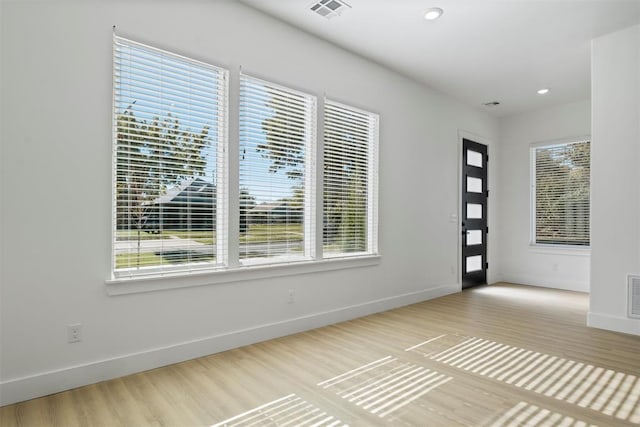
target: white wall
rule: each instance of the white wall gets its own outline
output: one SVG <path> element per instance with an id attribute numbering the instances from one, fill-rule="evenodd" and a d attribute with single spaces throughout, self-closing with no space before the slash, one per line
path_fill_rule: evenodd
<path id="1" fill-rule="evenodd" d="M 449 221 L 450 214 L 458 211 L 459 129 L 497 142 L 497 120 L 394 73 L 236 3 L 224 1 L 155 2 L 140 0 L 123 2 L 73 1 L 10 1 L 1 3 L 2 95 L 2 158 L 1 162 L 2 234 L 0 403 L 8 403 L 205 354 L 453 292 L 460 288 L 452 268 L 458 264 L 458 225 Z M 377 266 L 111 297 L 106 294 L 105 281 L 110 275 L 112 25 L 131 38 L 230 68 L 235 73 L 241 64 L 246 71 L 378 112 L 381 117 L 380 154 L 380 243 L 382 258 Z M 67 345 L 66 324 L 83 323 L 84 341 Z M 296 304 L 286 304 L 287 289 L 296 289 Z M 490 227 L 496 226 L 496 208 L 493 212 Z M 489 177 L 495 183 L 495 161 Z"/>
<path id="2" fill-rule="evenodd" d="M 627 317 L 627 274 L 640 274 L 640 57 L 640 25 L 593 40 L 592 45 L 592 100 L 593 104 L 592 149 L 592 243 L 590 311 L 587 323 L 592 326 L 640 335 L 640 320 L 633 320 Z"/>
<path id="3" fill-rule="evenodd" d="M 547 248 L 531 245 L 531 204 L 530 149 L 532 143 L 548 142 L 590 135 L 590 101 L 584 101 L 557 106 L 515 116 L 500 119 L 500 160 L 498 168 L 498 181 L 500 197 L 498 208 L 500 219 L 498 226 L 498 245 L 502 279 L 509 282 L 581 291 L 589 291 L 589 274 L 590 258 L 588 250 L 573 249 Z"/>

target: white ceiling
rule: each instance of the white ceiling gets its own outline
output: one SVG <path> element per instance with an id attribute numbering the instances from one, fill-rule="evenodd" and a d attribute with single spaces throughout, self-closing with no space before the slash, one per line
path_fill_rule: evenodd
<path id="1" fill-rule="evenodd" d="M 590 95 L 590 39 L 640 23 L 640 0 L 603 0 L 595 1 L 573 0 L 346 0 L 351 7 L 338 17 L 328 20 L 309 10 L 314 0 L 240 0 L 246 4 L 351 51 L 373 60 L 475 107 L 483 108 L 498 116 L 510 115 L 551 105 L 587 99 Z M 431 7 L 441 7 L 445 12 L 439 20 L 430 22 L 423 19 L 424 12 Z M 536 89 L 551 87 L 551 92 L 545 96 L 537 95 Z M 502 105 L 491 108 L 481 106 L 487 101 L 499 101 Z"/>

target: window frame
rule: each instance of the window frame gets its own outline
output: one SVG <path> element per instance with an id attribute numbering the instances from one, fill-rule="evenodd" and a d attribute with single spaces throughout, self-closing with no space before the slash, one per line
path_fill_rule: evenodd
<path id="1" fill-rule="evenodd" d="M 322 208 L 322 234 L 319 239 L 324 259 L 337 259 L 378 254 L 378 188 L 379 166 L 378 160 L 379 146 L 379 125 L 380 119 L 379 114 L 325 97 L 323 104 L 323 154 L 323 168 L 320 179 L 323 183 L 320 201 Z M 367 213 L 366 224 L 366 251 L 326 253 L 324 246 L 324 196 L 326 192 L 326 181 L 324 173 L 326 162 L 327 104 L 331 104 L 336 109 L 350 110 L 355 113 L 367 116 L 371 126 L 368 128 L 367 161 L 367 204 L 366 209 Z"/>
<path id="2" fill-rule="evenodd" d="M 537 168 L 536 159 L 537 149 L 556 147 L 586 142 L 591 143 L 591 135 L 583 135 L 574 137 L 533 143 L 529 147 L 530 165 L 530 228 L 529 246 L 533 249 L 540 252 L 549 254 L 556 253 L 581 255 L 590 253 L 591 245 L 591 234 L 589 228 L 589 245 L 575 245 L 564 243 L 537 242 L 537 209 L 536 190 Z M 589 194 L 589 224 L 591 217 L 591 194 Z M 589 162 L 591 165 L 591 148 L 589 151 Z M 591 189 L 591 181 L 589 185 Z"/>
<path id="3" fill-rule="evenodd" d="M 109 277 L 105 282 L 108 295 L 119 295 L 268 278 L 379 265 L 380 261 L 378 234 L 378 170 L 379 115 L 356 107 L 351 104 L 343 104 L 348 108 L 376 116 L 375 154 L 370 161 L 376 167 L 370 167 L 368 172 L 369 186 L 369 200 L 368 213 L 371 217 L 373 225 L 368 236 L 370 250 L 342 256 L 323 256 L 323 175 L 322 171 L 324 132 L 324 96 L 314 91 L 302 90 L 269 78 L 256 77 L 253 73 L 244 75 L 311 96 L 314 101 L 314 109 L 310 115 L 312 143 L 306 153 L 306 162 L 311 166 L 305 169 L 305 249 L 309 256 L 291 258 L 284 257 L 275 262 L 262 263 L 242 260 L 239 255 L 238 222 L 229 215 L 239 216 L 240 179 L 239 172 L 239 157 L 234 152 L 240 149 L 240 124 L 240 77 L 243 73 L 241 67 L 231 70 L 210 63 L 179 54 L 173 48 L 168 50 L 138 42 L 133 38 L 114 34 L 112 59 L 113 67 L 111 124 L 112 128 L 112 172 L 111 191 L 112 203 Z M 217 196 L 216 229 L 216 245 L 224 245 L 224 264 L 221 260 L 171 268 L 159 266 L 146 268 L 144 273 L 132 274 L 128 271 L 122 273 L 116 270 L 117 192 L 116 186 L 118 142 L 116 67 L 116 39 L 121 39 L 129 43 L 168 55 L 212 67 L 224 73 L 223 121 L 213 121 L 225 127 L 217 129 L 221 135 L 217 142 L 216 189 Z"/>
<path id="4" fill-rule="evenodd" d="M 112 281 L 144 279 L 150 277 L 177 276 L 220 270 L 226 268 L 228 264 L 228 177 L 228 163 L 226 159 L 229 137 L 229 70 L 203 61 L 182 55 L 174 52 L 139 42 L 131 38 L 113 33 L 113 45 L 112 61 L 112 168 L 112 214 L 111 218 L 112 224 L 110 268 Z M 216 262 L 203 261 L 174 265 L 152 265 L 141 268 L 117 268 L 116 244 L 118 228 L 118 196 L 117 192 L 118 166 L 118 100 L 119 90 L 118 78 L 117 45 L 133 47 L 144 50 L 145 54 L 151 55 L 155 54 L 191 64 L 195 67 L 208 68 L 220 77 L 216 82 L 215 87 L 219 89 L 220 101 L 216 103 L 218 113 L 212 121 L 216 126 L 217 135 L 215 151 L 216 158 L 215 173 L 215 191 L 216 203 L 215 222 L 216 250 Z M 223 251 L 219 251 L 218 247 L 224 247 Z"/>
<path id="5" fill-rule="evenodd" d="M 266 265 L 278 265 L 317 260 L 316 243 L 316 200 L 317 188 L 316 167 L 318 154 L 318 97 L 309 91 L 304 91 L 276 81 L 259 77 L 251 73 L 246 73 L 241 70 L 239 74 L 239 88 L 237 96 L 239 105 L 238 118 L 238 129 L 243 130 L 242 116 L 243 106 L 243 81 L 251 81 L 255 84 L 261 84 L 305 99 L 308 104 L 309 112 L 304 118 L 305 124 L 304 130 L 307 137 L 304 147 L 304 199 L 302 228 L 303 232 L 303 253 L 299 255 L 280 255 L 273 258 L 268 257 L 253 257 L 243 258 L 239 255 L 237 261 L 240 267 L 248 267 Z M 238 196 L 240 196 L 240 191 L 242 176 L 241 160 L 239 156 L 236 166 L 238 170 Z M 238 149 L 242 149 L 242 137 L 239 131 L 238 140 Z M 240 229 L 232 231 L 239 236 Z M 240 247 L 238 243 L 238 252 L 240 255 Z"/>

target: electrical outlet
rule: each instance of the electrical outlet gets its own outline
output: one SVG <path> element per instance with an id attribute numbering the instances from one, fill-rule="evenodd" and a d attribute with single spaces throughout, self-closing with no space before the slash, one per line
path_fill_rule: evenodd
<path id="1" fill-rule="evenodd" d="M 291 289 L 289 289 L 288 294 L 288 298 L 287 303 L 290 304 L 294 303 L 295 301 L 295 290 Z"/>
<path id="2" fill-rule="evenodd" d="M 82 324 L 78 323 L 77 324 L 73 324 L 67 325 L 68 344 L 69 343 L 73 343 L 82 341 Z"/>

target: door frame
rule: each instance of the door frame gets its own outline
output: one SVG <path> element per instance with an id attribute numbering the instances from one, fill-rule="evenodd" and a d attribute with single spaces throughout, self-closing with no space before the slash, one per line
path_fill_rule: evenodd
<path id="1" fill-rule="evenodd" d="M 487 154 L 491 157 L 491 162 L 487 162 L 487 183 L 490 184 L 494 181 L 492 166 L 495 162 L 495 154 L 491 152 L 493 145 L 490 139 L 474 133 L 459 129 L 458 132 L 458 142 L 457 147 L 458 151 L 457 160 L 458 164 L 457 171 L 457 205 L 455 219 L 457 224 L 456 228 L 457 244 L 457 255 L 456 265 L 457 274 L 456 278 L 458 291 L 462 291 L 462 245 L 463 241 L 462 236 L 462 195 L 465 183 L 462 178 L 463 172 L 463 139 L 467 139 L 487 146 Z M 487 225 L 489 229 L 486 241 L 486 260 L 489 264 L 489 268 L 487 268 L 487 284 L 492 283 L 494 276 L 490 269 L 495 268 L 492 264 L 492 257 L 489 249 L 493 247 L 493 240 L 491 237 L 494 232 L 494 226 L 495 222 L 492 218 L 494 217 L 493 200 L 495 200 L 495 192 L 488 186 L 490 197 L 487 198 Z"/>

